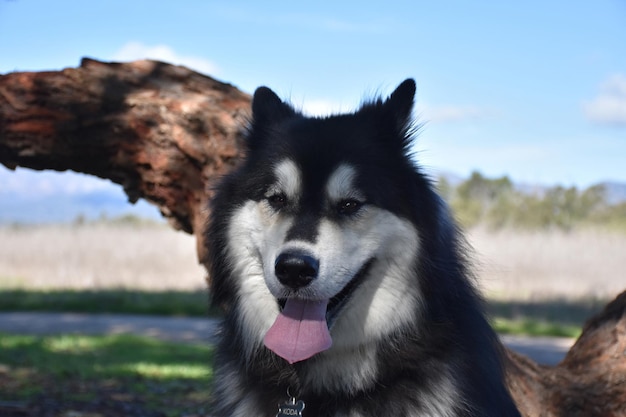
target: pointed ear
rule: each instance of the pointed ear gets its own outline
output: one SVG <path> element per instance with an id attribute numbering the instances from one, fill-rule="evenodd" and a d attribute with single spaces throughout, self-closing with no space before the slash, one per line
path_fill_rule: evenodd
<path id="1" fill-rule="evenodd" d="M 386 110 L 394 116 L 398 127 L 401 131 L 406 129 L 411 124 L 411 116 L 414 102 L 414 98 L 416 91 L 416 85 L 414 79 L 407 79 L 398 86 L 384 103 L 383 106 Z"/>
<path id="2" fill-rule="evenodd" d="M 295 114 L 294 109 L 289 105 L 283 102 L 270 88 L 262 86 L 264 87 L 258 87 L 253 96 L 252 105 L 252 114 L 254 123 L 258 123 L 262 124 L 276 122 Z"/>

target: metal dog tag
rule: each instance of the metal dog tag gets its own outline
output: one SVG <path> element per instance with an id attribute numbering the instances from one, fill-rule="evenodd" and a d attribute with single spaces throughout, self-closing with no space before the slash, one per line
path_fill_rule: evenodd
<path id="1" fill-rule="evenodd" d="M 289 402 L 283 404 L 279 404 L 279 408 L 276 417 L 302 417 L 302 411 L 305 407 L 305 403 L 299 399 L 297 402 L 295 397 L 290 397 Z"/>

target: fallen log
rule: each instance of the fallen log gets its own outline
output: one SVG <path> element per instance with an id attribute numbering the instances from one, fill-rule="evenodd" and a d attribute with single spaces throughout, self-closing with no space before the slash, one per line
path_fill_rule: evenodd
<path id="1" fill-rule="evenodd" d="M 626 416 L 626 291 L 619 295 L 599 313 L 588 320 L 581 335 L 561 363 L 553 367 L 539 365 L 528 358 L 509 350 L 507 367 L 509 384 L 513 397 L 524 416 L 559 417 L 587 417 L 591 416 L 606 417 Z"/>
<path id="2" fill-rule="evenodd" d="M 131 203 L 143 198 L 155 204 L 175 228 L 197 236 L 199 260 L 205 260 L 202 232 L 207 216 L 206 208 L 212 180 L 229 170 L 240 157 L 242 130 L 250 107 L 250 96 L 229 85 L 185 68 L 154 61 L 138 61 L 130 63 L 106 63 L 84 58 L 80 67 L 51 72 L 32 72 L 12 73 L 0 76 L 0 162 L 12 170 L 19 166 L 35 169 L 72 170 L 108 179 L 122 186 Z M 554 367 L 542 366 L 517 353 L 507 350 L 508 383 L 523 415 L 552 417 L 599 416 L 626 416 L 626 292 L 620 295 L 601 312 L 588 321 L 581 336 L 561 363 Z"/>
<path id="3" fill-rule="evenodd" d="M 20 166 L 38 170 L 47 169 L 60 171 L 71 170 L 110 180 L 122 186 L 131 203 L 143 198 L 156 205 L 175 228 L 192 234 L 202 228 L 206 221 L 206 202 L 210 194 L 211 180 L 226 172 L 239 157 L 241 130 L 249 110 L 250 96 L 229 85 L 182 67 L 148 60 L 122 64 L 83 59 L 79 68 L 69 68 L 61 71 L 11 73 L 0 76 L 0 162 L 11 169 Z M 201 259 L 204 245 L 197 245 Z"/>

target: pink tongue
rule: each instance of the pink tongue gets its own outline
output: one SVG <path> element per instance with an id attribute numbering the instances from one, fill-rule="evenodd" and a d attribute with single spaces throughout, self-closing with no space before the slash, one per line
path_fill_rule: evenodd
<path id="1" fill-rule="evenodd" d="M 318 353 L 328 349 L 333 343 L 327 325 L 325 317 L 328 300 L 314 301 L 288 299 L 284 308 L 268 331 L 264 339 L 264 345 L 281 357 L 287 360 L 290 364 L 307 359 Z"/>

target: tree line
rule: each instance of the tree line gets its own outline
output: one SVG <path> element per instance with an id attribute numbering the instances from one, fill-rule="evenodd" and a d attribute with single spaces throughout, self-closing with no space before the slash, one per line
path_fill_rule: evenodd
<path id="1" fill-rule="evenodd" d="M 582 190 L 574 186 L 570 187 L 557 186 L 527 191 L 517 188 L 507 176 L 493 179 L 484 177 L 480 172 L 474 171 L 468 179 L 454 186 L 446 177 L 442 176 L 437 180 L 437 187 L 444 198 L 448 201 L 457 220 L 465 227 L 484 225 L 492 229 L 514 228 L 529 229 L 558 229 L 568 231 L 576 228 L 593 226 L 626 232 L 626 202 L 610 204 L 607 199 L 605 187 L 601 185 L 595 185 Z"/>

